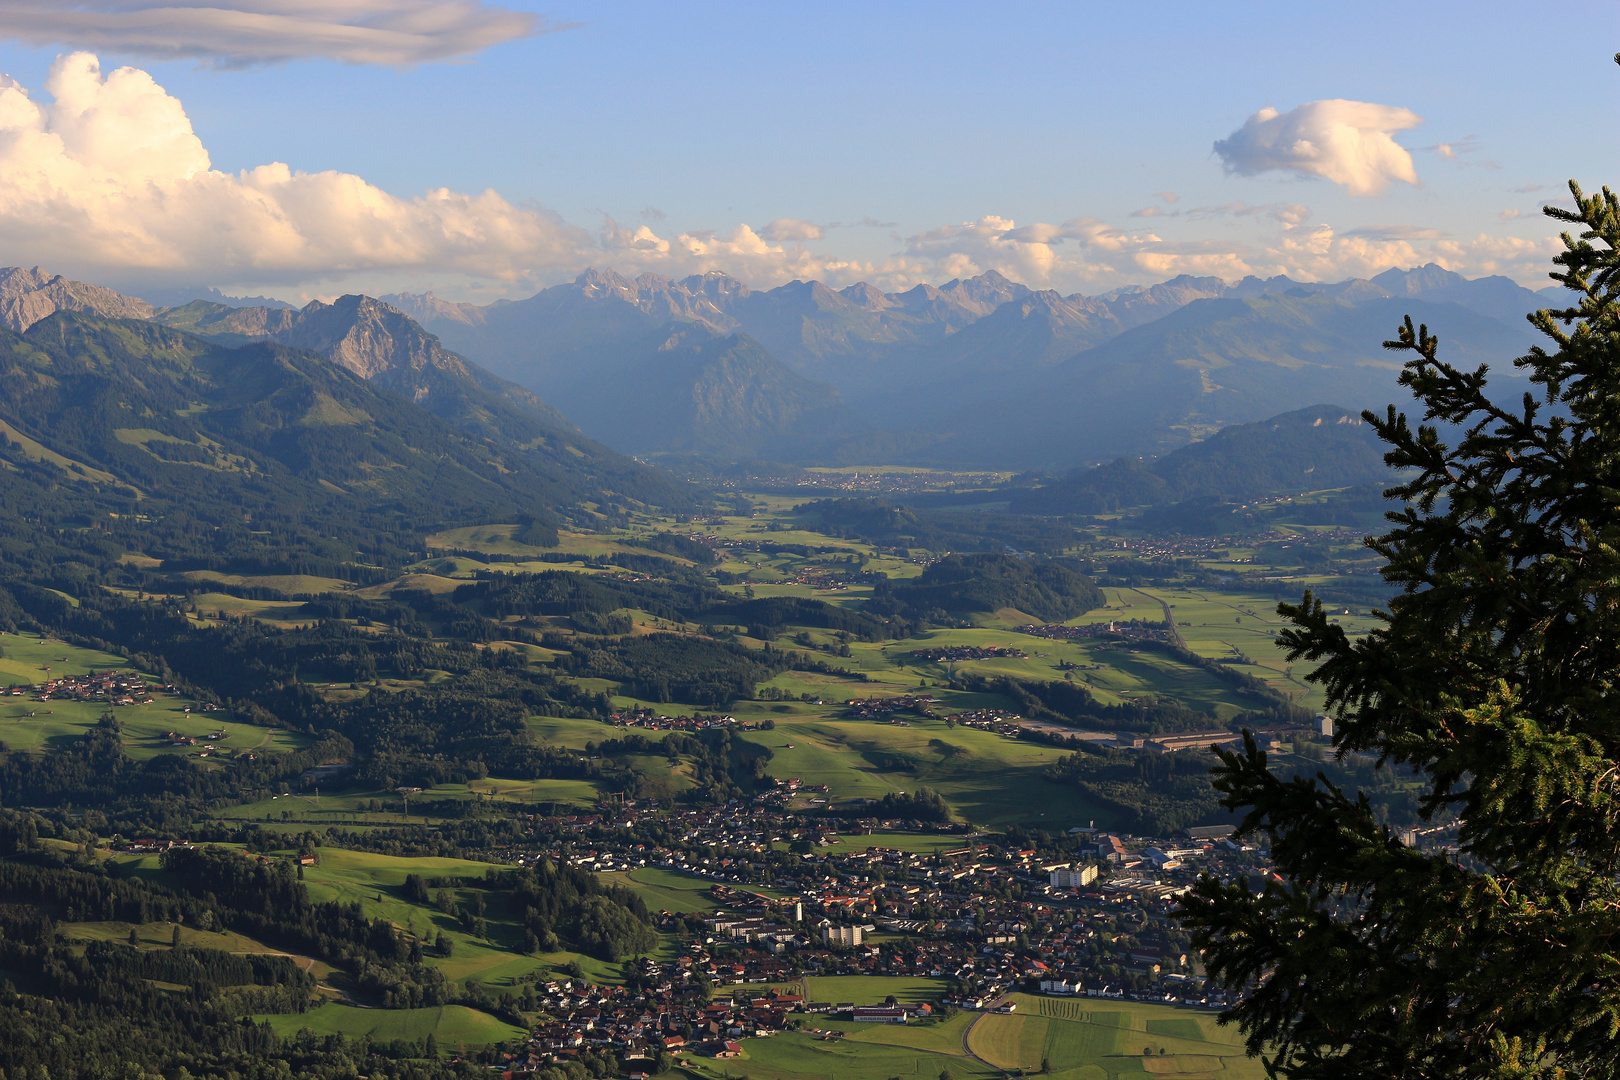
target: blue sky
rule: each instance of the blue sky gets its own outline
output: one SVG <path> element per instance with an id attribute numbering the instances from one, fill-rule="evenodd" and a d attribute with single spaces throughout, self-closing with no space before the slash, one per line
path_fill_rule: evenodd
<path id="1" fill-rule="evenodd" d="M 471 298 L 524 294 L 593 265 L 676 274 L 719 268 L 760 286 L 805 276 L 894 287 L 994 268 L 1034 285 L 1088 293 L 1184 271 L 1338 277 L 1434 259 L 1470 275 L 1499 271 L 1532 283 L 1542 274 L 1554 229 L 1535 212 L 1573 176 L 1594 187 L 1619 178 L 1615 125 L 1620 17 L 1611 5 L 1539 4 L 885 4 L 480 4 L 470 0 L 342 0 L 333 4 L 213 1 L 258 15 L 336 10 L 335 21 L 370 26 L 394 8 L 437 16 L 450 58 L 410 64 L 342 62 L 319 36 L 276 42 L 276 62 L 254 63 L 252 33 L 236 33 L 210 60 L 208 40 L 168 47 L 157 29 L 14 24 L 0 10 L 0 63 L 29 101 L 48 107 L 51 65 L 78 47 L 100 56 L 100 74 L 78 71 L 76 95 L 92 94 L 123 130 L 158 130 L 134 152 L 68 148 L 66 166 L 28 153 L 0 171 L 40 174 L 40 183 L 0 185 L 0 263 L 35 261 L 104 282 L 214 284 L 296 297 L 350 290 L 424 289 Z M 1386 141 L 1409 152 L 1410 184 L 1393 158 L 1369 174 L 1325 176 L 1250 139 L 1243 157 L 1213 151 L 1267 106 L 1310 136 L 1350 115 L 1390 119 Z M 233 175 L 271 163 L 358 181 L 260 183 L 247 195 L 200 173 L 197 149 L 175 132 L 180 109 L 212 173 Z M 360 183 L 395 200 L 346 226 L 344 185 Z M 246 198 L 277 200 L 273 216 L 218 249 L 211 236 L 256 212 Z M 561 29 L 513 38 L 489 19 L 528 12 Z M 148 72 L 161 91 L 141 84 L 91 86 L 123 64 Z M 52 246 L 41 213 L 80 230 L 79 242 Z M 448 209 L 420 198 L 439 188 L 468 199 Z M 1370 113 L 1300 106 L 1340 100 L 1383 109 Z M 94 6 L 124 16 L 149 5 L 111 0 Z M 49 136 L 72 119 L 47 111 L 37 126 Z"/>

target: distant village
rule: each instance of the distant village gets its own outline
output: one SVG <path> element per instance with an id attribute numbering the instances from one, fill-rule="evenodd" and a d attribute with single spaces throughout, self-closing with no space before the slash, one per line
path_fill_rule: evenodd
<path id="1" fill-rule="evenodd" d="M 100 673 L 92 671 L 84 675 L 67 675 L 35 684 L 13 684 L 5 691 L 11 696 L 32 696 L 32 700 L 43 702 L 55 700 L 105 703 L 116 707 L 153 703 L 153 689 L 139 676 L 110 670 Z M 165 685 L 154 688 L 160 692 L 175 693 L 174 686 Z M 217 707 L 211 704 L 203 706 L 205 711 L 212 711 Z"/>
<path id="2" fill-rule="evenodd" d="M 1022 650 L 1012 646 L 998 647 L 987 647 L 959 645 L 913 650 L 909 655 L 916 660 L 946 663 L 997 658 L 1027 658 L 1029 654 Z"/>
<path id="3" fill-rule="evenodd" d="M 1024 625 L 1017 628 L 1019 633 L 1055 640 L 1069 641 L 1086 640 L 1138 640 L 1171 641 L 1171 632 L 1162 622 L 1138 620 L 1116 620 L 1107 622 L 1078 625 L 1058 624 L 1039 625 L 1033 624 Z"/>
<path id="4" fill-rule="evenodd" d="M 531 820 L 531 843 L 493 853 L 503 861 L 524 864 L 546 859 L 595 872 L 623 872 L 652 866 L 703 880 L 716 910 L 704 914 L 658 912 L 660 929 L 687 939 L 682 956 L 662 964 L 644 960 L 640 990 L 562 982 L 546 984 L 542 1004 L 552 1019 L 535 1029 L 519 1072 L 566 1060 L 583 1048 L 614 1049 L 631 1068 L 653 1073 L 660 1054 L 736 1057 L 744 1039 L 768 1037 L 792 1026 L 829 1039 L 841 1036 L 828 1022 L 926 1023 L 956 1010 L 1011 1010 L 1010 992 L 1144 1001 L 1216 1009 L 1229 1005 L 1226 994 L 1209 986 L 1170 907 L 1202 870 L 1258 888 L 1274 878 L 1268 851 L 1234 840 L 1232 826 L 1193 828 L 1171 837 L 1125 836 L 1075 824 L 1066 833 L 1074 856 L 1055 860 L 951 824 L 786 811 L 761 797 L 705 809 L 672 809 L 650 802 L 605 806 L 598 811 Z M 840 975 L 938 978 L 947 990 L 929 1006 L 884 1000 L 826 1001 L 805 994 L 806 978 Z M 935 839 L 913 851 L 863 841 L 877 832 Z M 651 823 L 665 842 L 649 843 L 641 837 Z"/>

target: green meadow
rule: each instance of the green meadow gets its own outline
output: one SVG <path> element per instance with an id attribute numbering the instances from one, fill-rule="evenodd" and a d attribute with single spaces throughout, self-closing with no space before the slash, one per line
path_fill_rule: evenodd
<path id="1" fill-rule="evenodd" d="M 827 850 L 835 853 L 841 851 L 858 851 L 873 847 L 895 849 L 910 853 L 929 855 L 942 851 L 955 850 L 966 846 L 971 841 L 968 836 L 959 834 L 894 833 L 875 832 L 863 834 L 843 834 L 838 845 Z"/>
<path id="2" fill-rule="evenodd" d="M 935 1003 L 948 989 L 947 981 L 941 978 L 921 977 L 855 976 L 812 976 L 804 979 L 809 1000 L 836 1003 L 848 1002 L 860 1005 L 881 1004 L 890 994 L 903 1003 Z"/>
<path id="3" fill-rule="evenodd" d="M 595 805 L 602 791 L 590 780 L 556 779 L 522 780 L 491 777 L 464 784 L 440 784 L 409 795 L 408 816 L 397 789 L 347 788 L 341 775 L 327 782 L 335 789 L 322 791 L 313 786 L 224 808 L 216 813 L 220 818 L 268 823 L 290 823 L 299 827 L 370 826 L 420 823 L 433 817 L 442 804 L 474 801 L 526 805 L 549 804 L 587 809 Z"/>
<path id="4" fill-rule="evenodd" d="M 853 1038 L 823 1039 L 805 1032 L 788 1032 L 764 1039 L 751 1039 L 743 1042 L 744 1054 L 740 1061 L 716 1061 L 699 1058 L 682 1059 L 688 1072 L 708 1080 L 723 1080 L 740 1074 L 784 1080 L 888 1080 L 897 1076 L 905 1080 L 935 1080 L 944 1068 L 961 1080 L 985 1080 L 1002 1075 L 999 1071 L 972 1059 L 894 1043 L 859 1040 Z M 833 1030 L 853 1030 L 855 1025 L 832 1021 Z"/>
<path id="5" fill-rule="evenodd" d="M 679 914 L 694 912 L 710 913 L 722 906 L 707 895 L 712 883 L 680 872 L 654 867 L 641 867 L 629 872 L 603 873 L 598 875 L 603 882 L 620 884 L 635 890 L 653 913 L 664 910 Z"/>
<path id="6" fill-rule="evenodd" d="M 278 753 L 308 745 L 303 735 L 236 722 L 227 711 L 201 712 L 200 702 L 156 691 L 152 704 L 123 706 L 64 700 L 36 701 L 31 694 L 0 696 L 0 742 L 13 749 L 33 751 L 62 748 L 94 727 L 104 713 L 111 712 L 120 724 L 120 738 L 126 754 L 140 761 L 164 754 L 197 755 L 205 746 L 223 754 L 246 751 Z M 112 670 L 135 674 L 136 669 L 123 657 L 28 634 L 0 633 L 0 685 L 32 684 L 67 675 Z M 189 747 L 171 745 L 164 733 L 171 731 L 197 738 L 223 731 L 224 737 Z"/>
<path id="7" fill-rule="evenodd" d="M 286 1039 L 306 1029 L 318 1035 L 340 1034 L 350 1038 L 370 1037 L 375 1042 L 383 1043 L 395 1040 L 407 1040 L 419 1043 L 432 1033 L 441 1051 L 463 1050 L 511 1040 L 525 1035 L 525 1030 L 506 1023 L 484 1012 L 457 1005 L 399 1010 L 361 1008 L 333 1002 L 300 1014 L 280 1014 L 254 1017 L 266 1023 L 279 1035 Z"/>
<path id="8" fill-rule="evenodd" d="M 1069 826 L 1101 815 L 1075 788 L 1043 780 L 1041 770 L 1068 752 L 961 726 L 949 727 L 942 720 L 905 716 L 905 727 L 874 720 L 835 719 L 824 716 L 778 716 L 774 730 L 743 732 L 738 736 L 773 750 L 767 772 L 777 778 L 798 777 L 807 785 L 827 784 L 832 799 L 873 798 L 926 786 L 939 791 L 962 817 L 976 824 L 1000 825 L 1014 822 Z"/>
<path id="9" fill-rule="evenodd" d="M 1258 1080 L 1265 1075 L 1259 1060 L 1248 1058 L 1236 1032 L 1217 1025 L 1213 1014 L 1150 1004 L 1082 999 L 1049 999 L 1016 994 L 1017 1013 L 962 1013 L 948 1020 L 907 1025 L 864 1025 L 832 1020 L 812 1020 L 812 1025 L 841 1033 L 843 1038 L 826 1040 L 807 1031 L 744 1041 L 745 1058 L 739 1062 L 687 1061 L 688 1070 L 715 1080 L 736 1074 L 738 1065 L 749 1075 L 779 1080 L 889 1080 L 894 1077 L 934 1080 L 943 1073 L 965 1080 L 1039 1071 L 1044 1060 L 1061 1080 L 1130 1080 L 1147 1076 L 1183 1080 Z"/>
<path id="10" fill-rule="evenodd" d="M 1276 641 L 1276 633 L 1289 625 L 1276 611 L 1277 601 L 1270 596 L 1177 589 L 1148 588 L 1133 590 L 1143 597 L 1168 603 L 1186 647 L 1205 657 L 1240 660 L 1233 669 L 1259 678 L 1308 707 L 1322 707 L 1322 690 L 1304 678 L 1316 665 L 1307 661 L 1290 665 Z M 1363 605 L 1344 607 L 1329 608 L 1329 616 L 1354 638 L 1380 625 Z M 1302 583 L 1295 592 L 1302 593 L 1305 587 Z M 1299 595 L 1289 594 L 1295 602 Z"/>

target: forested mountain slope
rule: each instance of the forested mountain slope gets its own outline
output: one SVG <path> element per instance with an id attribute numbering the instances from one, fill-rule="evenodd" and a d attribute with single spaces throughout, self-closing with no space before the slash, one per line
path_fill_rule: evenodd
<path id="1" fill-rule="evenodd" d="M 1203 440 L 1180 448 L 1154 461 L 1125 457 L 1090 469 L 1076 470 L 1055 483 L 1014 496 L 1008 509 L 1016 513 L 1049 514 L 1100 514 L 1131 507 L 1212 498 L 1240 501 L 1387 481 L 1391 473 L 1383 461 L 1384 448 L 1357 412 L 1320 404 L 1251 423 L 1226 428 Z"/>
<path id="2" fill-rule="evenodd" d="M 1402 396 L 1396 380 L 1400 364 L 1381 348 L 1407 314 L 1440 334 L 1445 358 L 1466 368 L 1487 362 L 1513 385 L 1511 360 L 1529 344 L 1530 327 L 1520 330 L 1461 306 L 1400 298 L 1352 299 L 1293 290 L 1259 297 L 1198 300 L 1054 367 L 1035 389 L 1009 399 L 965 405 L 945 424 L 949 437 L 928 451 L 939 462 L 1010 468 L 1063 467 L 1125 455 L 1157 454 L 1228 425 L 1250 422 L 1324 400 L 1355 409 L 1380 408 Z"/>
<path id="3" fill-rule="evenodd" d="M 58 311 L 22 335 L 0 331 L 0 420 L 6 424 L 0 484 L 6 503 L 27 517 L 6 516 L 5 560 L 37 564 L 62 548 L 93 544 L 211 567 L 267 567 L 322 560 L 336 573 L 351 565 L 392 564 L 419 556 L 421 532 L 450 523 L 521 517 L 554 523 L 583 503 L 687 492 L 580 435 L 556 430 L 528 446 L 472 436 L 412 403 L 315 354 L 267 342 L 233 348 L 150 323 Z"/>
<path id="4" fill-rule="evenodd" d="M 404 395 L 426 411 L 475 436 L 513 445 L 539 458 L 544 468 L 570 474 L 585 469 L 608 491 L 663 505 L 683 504 L 690 498 L 666 476 L 640 465 L 581 435 L 574 423 L 534 393 L 498 377 L 443 347 L 439 340 L 397 309 L 368 297 L 347 294 L 330 304 L 315 300 L 298 311 L 262 307 L 238 308 L 202 301 L 157 313 L 153 321 L 187 330 L 230 345 L 266 340 L 318 353 L 368 381 Z"/>

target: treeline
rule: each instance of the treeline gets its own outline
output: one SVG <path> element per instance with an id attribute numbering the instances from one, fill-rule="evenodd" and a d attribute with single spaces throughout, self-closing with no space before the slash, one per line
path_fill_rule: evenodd
<path id="1" fill-rule="evenodd" d="M 7 600 L 21 615 L 86 644 L 148 656 L 160 678 L 196 683 L 243 715 L 316 735 L 318 743 L 300 756 L 268 755 L 218 768 L 204 768 L 183 756 L 165 755 L 137 764 L 124 757 L 115 730 L 96 730 L 54 755 L 8 755 L 1 769 L 7 798 L 44 806 L 94 799 L 110 811 L 140 812 L 137 821 L 161 825 L 160 810 L 170 803 L 195 807 L 218 799 L 244 801 L 268 785 L 284 781 L 322 760 L 360 756 L 359 778 L 392 786 L 466 781 L 500 767 L 518 776 L 579 775 L 556 751 L 532 746 L 523 720 L 529 715 L 604 717 L 610 707 L 605 698 L 505 650 L 481 649 L 466 641 L 441 642 L 405 633 L 425 617 L 453 624 L 458 613 L 482 626 L 484 617 L 459 609 L 326 598 L 311 604 L 396 628 L 384 634 L 333 619 L 286 630 L 245 619 L 224 621 L 202 632 L 192 627 L 177 606 L 91 591 L 75 606 L 43 588 L 0 586 L 0 609 Z M 363 697 L 330 702 L 308 685 L 310 678 L 367 687 L 381 676 L 412 679 L 432 669 L 451 676 L 445 688 L 391 693 L 372 687 Z"/>
<path id="2" fill-rule="evenodd" d="M 225 1080 L 352 1080 L 362 1067 L 377 1080 L 468 1080 L 485 1074 L 478 1053 L 459 1066 L 423 1056 L 425 1048 L 417 1044 L 352 1042 L 339 1036 L 280 1039 L 269 1026 L 245 1018 L 254 1013 L 300 1013 L 316 1002 L 315 979 L 288 957 L 231 953 L 187 946 L 149 950 L 120 941 L 65 941 L 49 908 L 7 905 L 0 910 L 0 1020 L 0 1055 L 8 1076 L 30 1080 L 49 1077 L 192 1077 Z"/>
<path id="3" fill-rule="evenodd" d="M 921 622 L 958 620 L 977 612 L 1014 608 L 1047 622 L 1060 622 L 1106 604 L 1106 598 L 1090 580 L 1059 561 L 1027 559 L 998 554 L 950 555 L 928 566 L 919 578 L 879 581 L 866 607 L 877 613 Z"/>
<path id="4" fill-rule="evenodd" d="M 749 627 L 754 636 L 770 639 L 788 625 L 805 625 L 847 632 L 860 640 L 873 641 L 892 635 L 895 630 L 883 618 L 809 598 L 785 597 L 744 600 L 699 577 L 675 575 L 664 580 L 624 581 L 567 571 L 548 571 L 536 574 L 481 573 L 478 581 L 457 587 L 453 602 L 491 617 L 604 615 L 623 609 L 636 609 L 670 621 Z"/>
<path id="5" fill-rule="evenodd" d="M 1000 694 L 1014 699 L 1024 716 L 1068 724 L 1091 724 L 1109 730 L 1133 731 L 1149 735 L 1204 730 L 1214 726 L 1233 729 L 1307 723 L 1314 713 L 1293 703 L 1259 679 L 1165 642 L 1162 650 L 1225 681 L 1254 698 L 1254 707 L 1225 721 L 1176 701 L 1161 699 L 1151 701 L 1133 700 L 1110 705 L 1099 702 L 1086 685 L 1068 681 L 1025 681 L 1006 676 L 960 675 L 952 685 L 974 692 Z"/>
<path id="6" fill-rule="evenodd" d="M 612 707 L 607 698 L 572 681 L 579 677 L 610 679 L 637 696 L 717 706 L 754 694 L 756 685 L 791 667 L 834 670 L 810 656 L 769 647 L 759 650 L 685 634 L 616 639 L 584 635 L 565 639 L 572 650 L 551 667 L 532 667 L 521 653 L 423 637 L 430 625 L 452 632 L 514 631 L 448 600 L 415 593 L 387 602 L 335 595 L 310 601 L 305 610 L 326 616 L 312 626 L 280 629 L 249 619 L 230 619 L 199 632 L 175 605 L 91 591 L 75 606 L 45 588 L 0 586 L 0 599 L 23 617 L 96 648 L 121 647 L 143 657 L 163 680 L 195 684 L 248 719 L 312 733 L 315 744 L 294 755 L 267 754 L 208 767 L 176 754 L 136 762 L 124 755 L 113 717 L 51 755 L 10 754 L 0 761 L 0 789 L 8 800 L 37 806 L 98 805 L 129 830 L 181 834 L 198 810 L 262 797 L 314 765 L 341 758 L 358 759 L 353 781 L 385 788 L 467 782 L 492 774 L 522 779 L 603 777 L 604 767 L 564 748 L 537 745 L 529 735 L 526 717 L 540 715 L 606 718 Z M 715 770 L 714 790 L 735 793 L 754 784 L 753 763 L 739 759 Z M 388 692 L 373 684 L 381 677 L 411 679 L 431 670 L 451 677 L 440 687 Z M 331 701 L 310 688 L 310 679 L 364 687 L 365 694 Z M 585 576 L 566 574 L 534 584 L 570 589 Z"/>
<path id="7" fill-rule="evenodd" d="M 926 786 L 921 786 L 913 792 L 892 792 L 870 804 L 867 809 L 874 816 L 881 818 L 900 818 L 924 822 L 938 822 L 949 821 L 951 817 L 949 805 L 939 793 Z"/>
<path id="8" fill-rule="evenodd" d="M 861 539 L 886 547 L 919 547 L 934 551 L 1002 551 L 1008 548 L 1045 554 L 1061 554 L 1083 539 L 1072 526 L 1039 518 L 968 510 L 931 511 L 896 503 L 885 498 L 833 498 L 796 505 L 794 511 L 820 530 L 831 535 Z M 978 502 L 995 496 L 980 496 Z"/>
<path id="9" fill-rule="evenodd" d="M 558 669 L 577 677 L 616 680 L 630 695 L 652 701 L 683 701 L 709 707 L 719 707 L 737 698 L 753 698 L 755 686 L 788 669 L 788 655 L 777 649 L 758 651 L 718 641 L 681 634 L 656 634 L 610 642 L 584 644 L 557 661 Z"/>
<path id="10" fill-rule="evenodd" d="M 1013 698 L 1023 716 L 1070 725 L 1090 725 L 1108 730 L 1131 731 L 1150 735 L 1202 730 L 1245 724 L 1255 727 L 1307 719 L 1310 714 L 1278 698 L 1225 724 L 1208 714 L 1171 700 L 1128 701 L 1113 705 L 1101 704 L 1084 685 L 1063 681 L 1028 682 L 1004 676 L 969 675 L 959 676 L 953 685 L 977 693 L 994 693 Z"/>
<path id="11" fill-rule="evenodd" d="M 604 960 L 615 961 L 625 957 L 650 953 L 660 940 L 645 903 L 637 893 L 621 885 L 603 885 L 595 875 L 543 859 L 537 865 L 486 874 L 485 888 L 510 891 L 510 905 L 526 933 L 525 951 L 553 951 L 564 945 Z"/>
<path id="12" fill-rule="evenodd" d="M 1382 445 L 1358 415 L 1335 406 L 1314 406 L 1257 422 L 1227 427 L 1209 438 L 1181 448 L 1151 462 L 1124 458 L 1088 469 L 1075 470 L 1062 479 L 1037 488 L 1011 491 L 1010 509 L 1015 513 L 1096 515 L 1149 505 L 1163 507 L 1175 504 L 1220 504 L 1233 511 L 1238 504 L 1261 498 L 1378 482 L 1389 476 Z"/>
<path id="13" fill-rule="evenodd" d="M 1088 799 L 1113 812 L 1123 831 L 1152 836 L 1167 836 L 1190 826 L 1225 822 L 1230 816 L 1219 806 L 1219 797 L 1208 777 L 1214 756 L 1204 753 L 1151 754 L 1098 747 L 1079 750 L 1047 766 L 1041 774 L 1049 781 L 1076 786 Z"/>
<path id="14" fill-rule="evenodd" d="M 329 732 L 301 750 L 233 759 L 221 768 L 204 768 L 184 757 L 163 754 L 139 762 L 124 754 L 117 721 L 110 713 L 83 736 L 48 754 L 11 753 L 0 760 L 0 790 L 9 804 L 27 806 L 96 808 L 110 819 L 114 829 L 175 834 L 183 832 L 199 807 L 221 806 L 255 797 L 297 777 L 311 766 L 351 755 L 352 744 L 341 736 Z"/>

